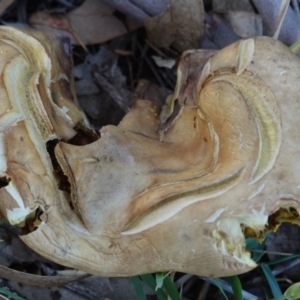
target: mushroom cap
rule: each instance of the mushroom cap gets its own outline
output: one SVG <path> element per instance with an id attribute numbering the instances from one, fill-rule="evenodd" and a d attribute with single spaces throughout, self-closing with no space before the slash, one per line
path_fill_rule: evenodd
<path id="1" fill-rule="evenodd" d="M 1 50 L 6 51 L 2 63 L 1 101 L 5 104 L 0 117 L 2 162 L 1 167 L 3 186 L 0 191 L 0 208 L 11 223 L 23 226 L 28 230 L 20 238 L 33 250 L 55 262 L 101 276 L 128 276 L 159 271 L 178 271 L 207 276 L 227 276 L 246 272 L 256 267 L 245 245 L 245 237 L 250 234 L 260 239 L 268 228 L 275 228 L 281 221 L 274 216 L 282 209 L 297 218 L 299 207 L 300 167 L 297 161 L 300 151 L 300 135 L 296 129 L 300 127 L 300 87 L 294 84 L 300 74 L 300 62 L 287 47 L 272 38 L 257 37 L 235 43 L 206 58 L 200 50 L 185 52 L 178 68 L 178 82 L 173 95 L 162 110 L 148 100 L 139 100 L 118 126 L 103 126 L 99 140 L 95 138 L 75 101 L 56 105 L 55 95 L 60 99 L 61 89 L 54 93 L 50 78 L 70 78 L 63 66 L 56 65 L 52 60 L 61 50 L 56 46 L 50 46 L 48 36 L 2 26 L 0 30 Z M 87 144 L 75 145 L 72 130 L 77 131 L 79 123 L 81 135 L 88 135 Z M 12 88 L 10 77 L 18 78 L 17 88 Z M 40 47 L 33 64 L 30 59 L 37 51 L 37 43 Z M 47 61 L 47 69 L 40 61 Z M 64 84 L 64 93 L 69 86 Z"/>

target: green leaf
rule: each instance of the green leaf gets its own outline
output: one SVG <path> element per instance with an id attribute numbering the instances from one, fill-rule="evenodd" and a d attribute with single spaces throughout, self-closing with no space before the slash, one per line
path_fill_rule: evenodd
<path id="1" fill-rule="evenodd" d="M 240 280 L 238 276 L 232 276 L 228 278 L 230 282 L 236 300 L 243 300 L 242 293 L 242 286 Z"/>
<path id="2" fill-rule="evenodd" d="M 260 265 L 262 269 L 270 287 L 274 298 L 283 296 L 282 295 L 282 293 L 277 281 L 272 273 L 271 269 L 270 268 L 267 264 L 263 263 Z"/>
<path id="3" fill-rule="evenodd" d="M 162 288 L 164 280 L 165 273 L 161 272 L 157 272 L 155 276 L 156 276 L 155 281 L 156 279 L 156 286 L 155 290 L 159 289 L 157 288 Z"/>
<path id="4" fill-rule="evenodd" d="M 145 275 L 140 275 L 140 277 L 152 290 L 157 296 L 159 300 L 167 300 L 167 297 L 163 290 L 161 289 L 156 290 L 156 282 L 154 278 L 151 274 L 143 274 Z"/>
<path id="5" fill-rule="evenodd" d="M 133 286 L 135 292 L 137 296 L 138 300 L 147 300 L 147 298 L 143 290 L 143 288 L 140 280 L 138 276 L 133 276 L 135 277 L 131 277 L 130 280 Z"/>
<path id="6" fill-rule="evenodd" d="M 287 299 L 295 300 L 300 298 L 300 282 L 292 284 L 287 290 L 286 290 L 284 294 L 284 295 L 289 298 Z"/>
<path id="7" fill-rule="evenodd" d="M 175 286 L 173 281 L 171 280 L 170 276 L 166 276 L 164 279 L 163 284 L 163 286 L 167 292 L 169 296 L 172 300 L 181 300 L 181 297 Z"/>

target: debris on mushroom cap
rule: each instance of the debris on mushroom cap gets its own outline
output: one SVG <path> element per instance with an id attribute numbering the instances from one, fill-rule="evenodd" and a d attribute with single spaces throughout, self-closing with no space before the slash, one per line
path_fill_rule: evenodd
<path id="1" fill-rule="evenodd" d="M 283 44 L 270 38 L 259 37 L 235 43 L 204 59 L 201 51 L 189 51 L 184 54 L 178 70 L 178 82 L 174 93 L 163 110 L 150 101 L 138 101 L 118 126 L 106 126 L 101 131 L 101 138 L 97 138 L 89 128 L 80 110 L 70 99 L 57 103 L 61 95 L 66 95 L 66 84 L 63 90 L 55 89 L 54 84 L 71 76 L 66 74 L 69 67 L 61 67 L 51 60 L 62 51 L 57 47 L 50 48 L 47 36 L 33 31 L 26 32 L 5 27 L 0 29 L 1 69 L 2 74 L 0 124 L 1 130 L 0 154 L 3 160 L 0 165 L 1 177 L 0 203 L 1 209 L 11 223 L 23 226 L 22 240 L 38 253 L 61 264 L 102 276 L 127 276 L 158 271 L 174 270 L 206 276 L 225 276 L 246 272 L 256 266 L 245 246 L 245 238 L 251 236 L 262 240 L 266 231 L 275 230 L 282 221 L 299 222 L 300 166 L 295 162 L 300 153 L 300 134 L 294 129 L 300 127 L 300 88 L 293 84 L 299 75 L 300 61 Z M 76 138 L 87 137 L 84 146 L 72 137 L 80 127 Z M 11 77 L 19 79 L 13 89 Z"/>

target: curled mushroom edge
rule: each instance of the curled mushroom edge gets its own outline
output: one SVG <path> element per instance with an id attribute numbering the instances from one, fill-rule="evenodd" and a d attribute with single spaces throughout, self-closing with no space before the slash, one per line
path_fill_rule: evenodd
<path id="1" fill-rule="evenodd" d="M 50 33 L 2 26 L 0 30 L 1 71 L 0 142 L 0 210 L 9 222 L 22 228 L 21 239 L 33 250 L 54 262 L 101 276 L 129 276 L 160 271 L 178 271 L 205 276 L 228 276 L 246 272 L 257 267 L 246 247 L 245 239 L 252 236 L 262 241 L 266 232 L 275 231 L 282 222 L 299 223 L 300 167 L 297 162 L 300 152 L 300 118 L 300 87 L 294 84 L 300 75 L 300 61 L 283 43 L 267 37 L 257 37 L 239 41 L 213 54 L 198 50 L 190 50 L 183 54 L 178 69 L 178 81 L 174 92 L 162 109 L 149 100 L 139 100 L 117 127 L 109 125 L 102 128 L 99 134 L 93 131 L 84 114 L 77 104 L 74 88 L 71 57 L 65 40 Z"/>

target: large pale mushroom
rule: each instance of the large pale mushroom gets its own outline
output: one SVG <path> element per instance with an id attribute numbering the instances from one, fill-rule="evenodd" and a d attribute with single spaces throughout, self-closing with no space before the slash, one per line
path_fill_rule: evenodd
<path id="1" fill-rule="evenodd" d="M 200 51 L 189 51 L 183 55 L 178 71 L 178 82 L 174 93 L 162 110 L 150 101 L 138 101 L 118 126 L 106 126 L 101 131 L 101 138 L 96 137 L 73 100 L 71 70 L 66 49 L 55 45 L 52 37 L 33 31 L 2 27 L 0 31 L 1 71 L 1 110 L 0 114 L 1 142 L 1 178 L 0 203 L 1 211 L 11 224 L 23 226 L 22 240 L 35 251 L 55 262 L 101 276 L 128 276 L 159 271 L 174 270 L 206 276 L 225 276 L 246 272 L 256 266 L 245 246 L 245 237 L 253 236 L 262 239 L 264 232 L 275 229 L 282 221 L 297 222 L 300 197 L 300 167 L 297 160 L 300 155 L 300 87 L 296 83 L 300 76 L 300 62 L 287 47 L 272 38 L 258 37 L 234 43 L 210 57 L 204 57 Z"/>

